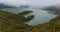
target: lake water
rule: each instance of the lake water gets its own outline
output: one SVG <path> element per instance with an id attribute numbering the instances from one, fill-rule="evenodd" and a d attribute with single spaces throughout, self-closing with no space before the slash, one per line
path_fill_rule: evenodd
<path id="1" fill-rule="evenodd" d="M 26 24 L 34 26 L 35 25 L 45 23 L 49 22 L 50 20 L 58 16 L 56 14 L 48 13 L 50 11 L 46 11 L 39 9 L 34 8 L 36 9 L 33 8 L 31 9 L 25 8 L 7 8 L 2 10 L 14 13 L 19 13 L 26 10 L 32 10 L 34 12 L 28 15 L 34 15 L 35 17 L 35 18 L 28 22 Z"/>

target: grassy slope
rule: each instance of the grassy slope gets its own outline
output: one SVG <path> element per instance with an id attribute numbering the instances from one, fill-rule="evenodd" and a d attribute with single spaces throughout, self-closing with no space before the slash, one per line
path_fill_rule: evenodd
<path id="1" fill-rule="evenodd" d="M 7 12 L 0 10 L 0 32 L 2 31 L 3 32 L 21 32 L 21 30 L 30 30 L 28 29 L 33 28 L 31 27 L 26 24 L 23 23 L 26 22 L 30 20 L 34 17 L 33 15 L 29 16 L 26 18 L 20 15 L 18 15 Z"/>

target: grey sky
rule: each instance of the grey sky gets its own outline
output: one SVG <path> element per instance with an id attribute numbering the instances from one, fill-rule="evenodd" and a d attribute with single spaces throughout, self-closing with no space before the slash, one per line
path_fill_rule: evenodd
<path id="1" fill-rule="evenodd" d="M 3 3 L 7 5 L 11 5 L 19 7 L 21 5 L 29 5 L 33 7 L 41 6 L 39 7 L 49 6 L 53 5 L 58 4 L 60 3 L 60 0 L 0 0 L 0 3 Z"/>

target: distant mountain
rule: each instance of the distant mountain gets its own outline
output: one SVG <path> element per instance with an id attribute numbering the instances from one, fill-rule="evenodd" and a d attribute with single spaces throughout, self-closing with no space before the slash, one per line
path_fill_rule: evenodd
<path id="1" fill-rule="evenodd" d="M 45 7 L 41 9 L 46 10 L 57 12 L 60 12 L 60 7 L 56 6 L 51 6 L 49 7 Z"/>
<path id="2" fill-rule="evenodd" d="M 15 7 L 7 5 L 1 4 L 0 3 L 0 8 L 15 8 Z"/>

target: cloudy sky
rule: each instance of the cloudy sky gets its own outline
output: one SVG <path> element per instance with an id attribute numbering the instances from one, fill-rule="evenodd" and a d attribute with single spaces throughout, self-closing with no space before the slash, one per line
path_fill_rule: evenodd
<path id="1" fill-rule="evenodd" d="M 60 0 L 0 0 L 0 3 L 3 3 L 7 5 L 11 5 L 19 7 L 21 5 L 29 5 L 33 7 L 40 7 L 49 6 L 53 5 L 58 4 L 60 3 Z"/>

